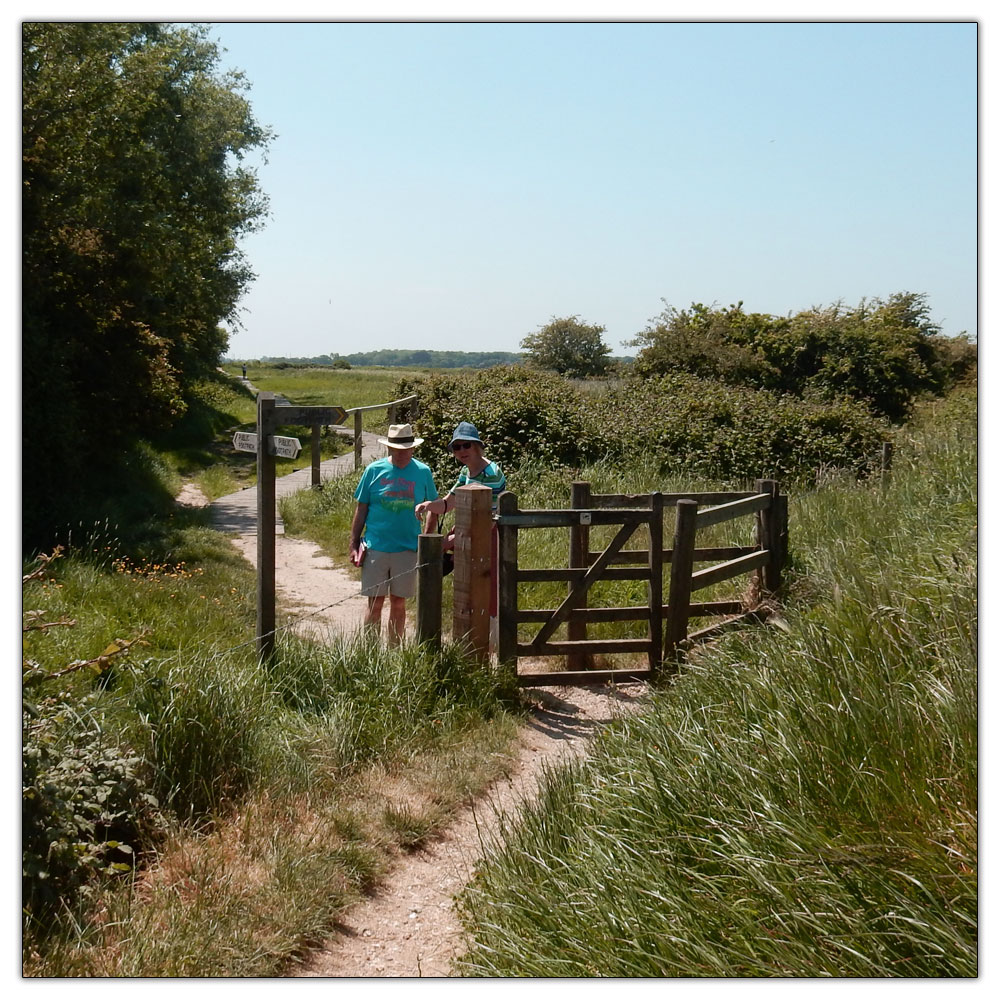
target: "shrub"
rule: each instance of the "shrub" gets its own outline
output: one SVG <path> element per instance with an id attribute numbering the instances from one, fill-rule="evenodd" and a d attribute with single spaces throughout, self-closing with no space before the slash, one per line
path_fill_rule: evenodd
<path id="1" fill-rule="evenodd" d="M 566 380 L 554 374 L 510 366 L 471 373 L 401 380 L 397 390 L 400 397 L 415 392 L 419 394 L 419 432 L 426 440 L 419 457 L 433 468 L 440 489 L 449 487 L 458 473 L 447 447 L 457 423 L 464 420 L 474 422 L 485 442 L 487 455 L 506 469 L 515 468 L 528 461 L 555 466 L 572 466 L 578 463 L 587 433 L 580 397 Z"/>
<path id="2" fill-rule="evenodd" d="M 940 337 L 938 327 L 931 322 L 925 296 L 904 291 L 882 300 L 863 301 L 851 309 L 838 304 L 805 310 L 787 318 L 743 311 L 741 303 L 721 309 L 694 303 L 689 311 L 666 307 L 632 343 L 642 348 L 636 360 L 636 371 L 647 376 L 681 372 L 719 379 L 730 384 L 758 387 L 801 396 L 846 397 L 868 404 L 875 413 L 897 422 L 904 419 L 921 393 L 940 394 L 952 386 L 974 363 L 967 340 Z"/>
<path id="3" fill-rule="evenodd" d="M 150 767 L 137 752 L 106 732 L 101 720 L 82 704 L 74 708 L 58 703 L 45 705 L 40 712 L 22 711 L 22 905 L 37 918 L 49 917 L 60 902 L 72 903 L 99 874 L 113 874 L 131 870 L 134 852 L 146 829 L 155 827 L 159 817 L 158 801 L 150 794 Z"/>

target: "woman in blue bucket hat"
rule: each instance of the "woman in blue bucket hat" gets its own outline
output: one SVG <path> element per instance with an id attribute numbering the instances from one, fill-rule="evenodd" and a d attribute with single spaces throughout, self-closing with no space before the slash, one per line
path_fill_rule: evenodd
<path id="1" fill-rule="evenodd" d="M 485 455 L 483 442 L 475 425 L 467 421 L 461 421 L 455 429 L 448 447 L 462 468 L 455 483 L 444 497 L 418 504 L 415 511 L 419 517 L 426 513 L 442 516 L 455 507 L 455 490 L 472 482 L 490 487 L 492 491 L 492 510 L 496 511 L 498 495 L 507 487 L 505 475 L 497 464 L 488 460 Z M 490 617 L 495 620 L 497 612 L 497 560 L 498 554 L 496 526 L 494 524 L 491 548 L 491 582 Z M 447 550 L 454 548 L 454 531 L 444 539 L 443 548 Z"/>

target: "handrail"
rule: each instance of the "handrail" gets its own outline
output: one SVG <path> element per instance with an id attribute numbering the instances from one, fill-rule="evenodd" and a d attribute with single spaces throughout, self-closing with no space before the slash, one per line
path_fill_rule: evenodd
<path id="1" fill-rule="evenodd" d="M 418 398 L 418 394 L 413 394 L 402 398 L 384 403 L 348 408 L 344 411 L 348 414 L 352 414 L 359 413 L 396 406 L 400 404 L 410 402 Z"/>

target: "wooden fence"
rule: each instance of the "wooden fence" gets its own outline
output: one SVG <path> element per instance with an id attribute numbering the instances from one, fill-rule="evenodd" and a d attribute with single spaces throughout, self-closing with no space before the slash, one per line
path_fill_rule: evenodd
<path id="1" fill-rule="evenodd" d="M 593 495 L 587 483 L 575 483 L 569 510 L 521 510 L 513 493 L 500 495 L 496 520 L 499 531 L 499 586 L 498 659 L 516 666 L 519 657 L 566 656 L 568 670 L 518 675 L 522 685 L 592 682 L 650 676 L 669 658 L 675 658 L 684 646 L 741 621 L 760 617 L 761 599 L 778 591 L 787 554 L 787 499 L 774 480 L 757 480 L 754 491 L 625 495 Z M 519 531 L 541 528 L 565 527 L 569 529 L 569 565 L 564 568 L 522 568 L 518 561 Z M 751 514 L 756 520 L 756 543 L 750 546 L 696 547 L 698 530 Z M 646 581 L 647 602 L 640 607 L 588 607 L 588 593 L 598 581 Z M 545 581 L 566 582 L 567 594 L 558 607 L 522 609 L 518 605 L 518 584 Z M 754 598 L 693 603 L 693 593 L 747 572 L 755 574 Z M 644 638 L 587 638 L 588 623 L 646 621 L 648 625 Z M 645 654 L 647 667 L 610 670 L 588 669 L 595 653 Z M 590 530 L 599 525 L 618 527 L 610 542 L 600 551 L 591 550 Z M 673 546 L 663 549 L 663 525 L 666 512 L 674 513 Z M 648 530 L 646 549 L 624 547 L 642 526 Z M 691 618 L 723 618 L 698 632 L 688 633 Z M 533 623 L 541 626 L 529 641 L 519 639 L 519 625 Z M 668 601 L 663 604 L 663 566 L 670 565 Z M 565 624 L 568 637 L 558 640 L 554 635 Z M 696 571 L 695 563 L 714 563 Z"/>

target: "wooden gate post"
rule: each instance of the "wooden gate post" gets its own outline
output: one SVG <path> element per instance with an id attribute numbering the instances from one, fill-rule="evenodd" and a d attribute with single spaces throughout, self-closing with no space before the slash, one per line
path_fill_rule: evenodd
<path id="1" fill-rule="evenodd" d="M 677 648 L 687 637 L 687 630 L 690 613 L 690 598 L 692 590 L 692 576 L 698 502 L 687 499 L 679 499 L 676 506 L 676 517 L 672 556 L 667 623 L 666 648 L 672 655 L 677 652 Z"/>
<path id="2" fill-rule="evenodd" d="M 417 561 L 416 620 L 416 637 L 419 643 L 425 642 L 440 648 L 441 640 L 442 610 L 442 535 L 438 533 L 421 533 L 418 538 Z"/>
<path id="3" fill-rule="evenodd" d="M 320 485 L 321 440 L 321 425 L 315 424 L 311 426 L 311 487 L 316 490 Z"/>
<path id="4" fill-rule="evenodd" d="M 475 655 L 485 661 L 489 657 L 492 507 L 492 489 L 479 483 L 470 483 L 455 490 L 455 545 L 453 635 L 455 640 L 464 639 L 470 644 Z"/>
<path id="5" fill-rule="evenodd" d="M 516 525 L 503 524 L 502 516 L 516 514 L 518 507 L 517 497 L 513 492 L 503 491 L 498 498 L 497 511 L 501 518 L 498 529 L 499 537 L 498 573 L 499 577 L 498 610 L 498 660 L 501 665 L 512 666 L 516 674 L 518 633 L 517 614 L 518 606 L 517 587 L 518 552 L 518 529 Z"/>
<path id="6" fill-rule="evenodd" d="M 256 644 L 258 655 L 263 659 L 271 659 L 275 642 L 275 524 L 276 520 L 275 457 L 271 452 L 271 438 L 275 429 L 275 393 L 259 391 L 257 415 L 257 603 Z"/>
<path id="7" fill-rule="evenodd" d="M 663 555 L 663 518 L 664 500 L 661 492 L 653 492 L 650 497 L 649 552 L 649 575 L 648 596 L 650 611 L 649 627 L 650 649 L 648 656 L 648 664 L 651 672 L 655 674 L 662 662 L 663 636 L 663 584 L 662 577 Z"/>
<path id="8" fill-rule="evenodd" d="M 362 450 L 363 414 L 360 409 L 355 411 L 354 416 L 354 467 L 356 471 L 362 467 Z"/>
<path id="9" fill-rule="evenodd" d="M 774 594 L 780 589 L 783 559 L 781 551 L 781 534 L 779 521 L 778 484 L 774 479 L 759 479 L 754 482 L 757 493 L 770 495 L 771 501 L 769 507 L 757 513 L 757 529 L 758 543 L 762 549 L 768 550 L 770 554 L 768 560 L 758 571 L 758 578 L 763 592 Z"/>
<path id="10" fill-rule="evenodd" d="M 569 567 L 587 569 L 590 547 L 590 526 L 582 523 L 576 523 L 570 529 Z M 576 481 L 571 484 L 571 509 L 588 509 L 591 505 L 591 492 L 589 482 Z M 581 652 L 567 654 L 566 663 L 567 670 L 583 670 L 593 667 L 592 655 Z M 571 611 L 567 626 L 567 639 L 572 640 L 585 640 L 587 635 L 587 623 L 574 617 Z M 585 592 L 577 606 L 587 607 L 587 595 Z M 572 591 L 574 581 L 570 581 L 568 590 Z"/>

